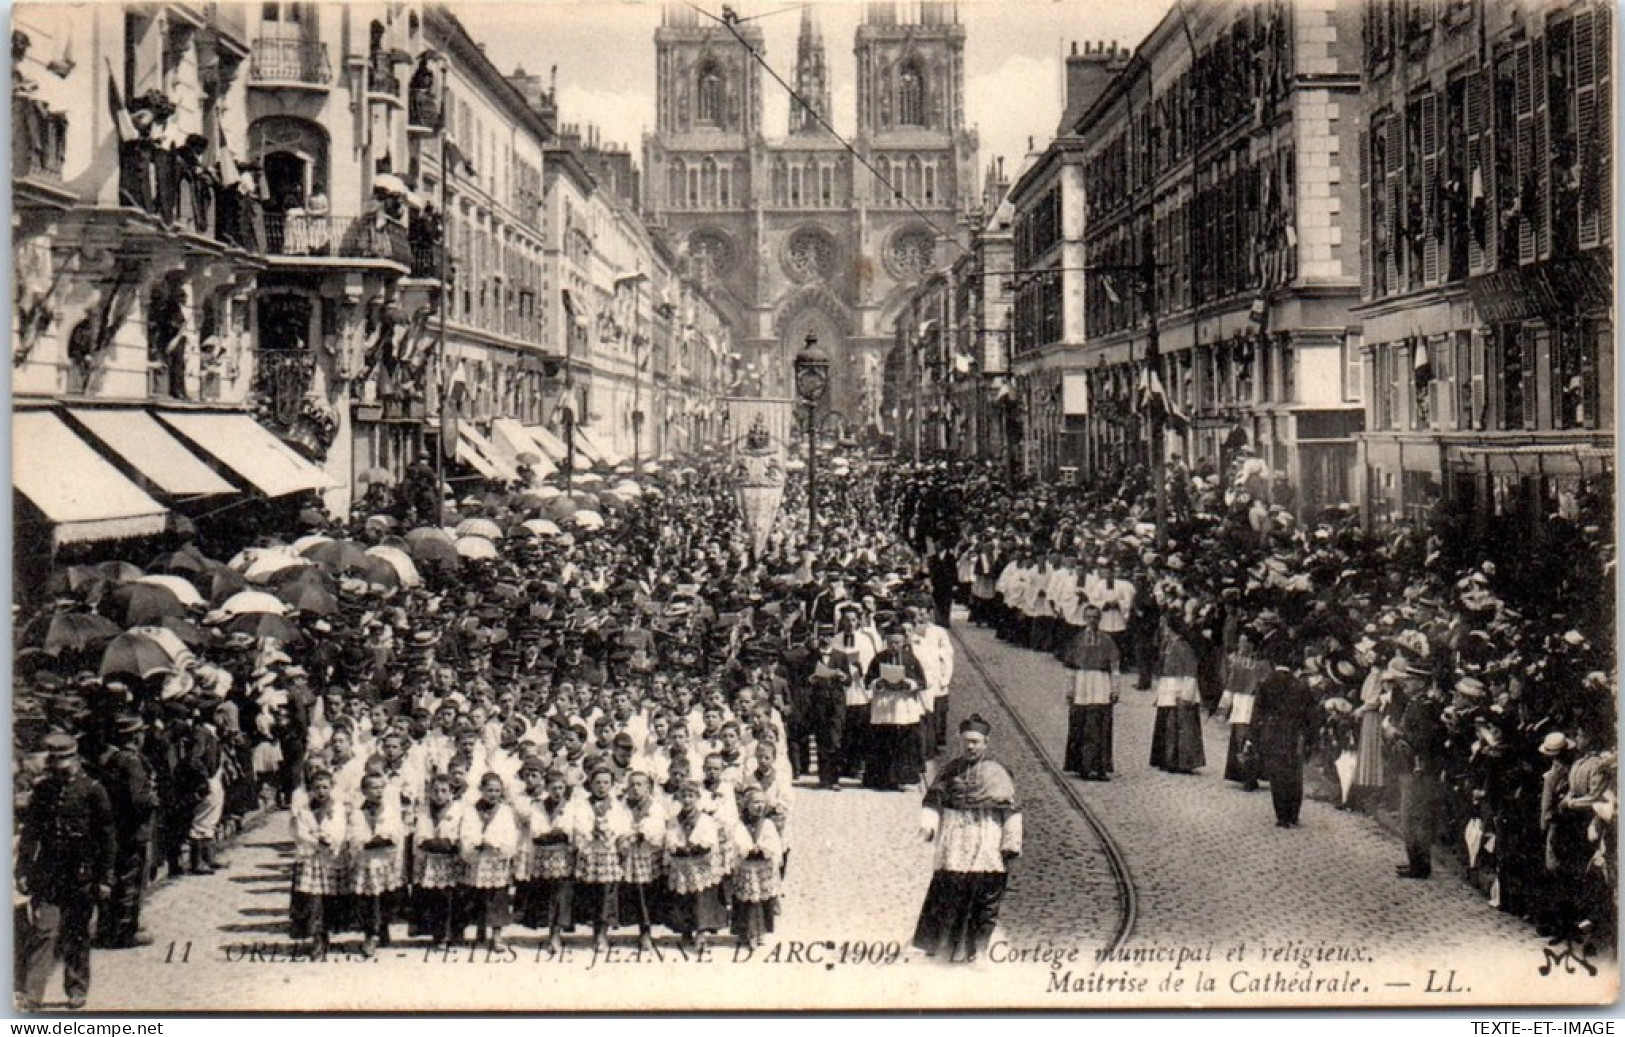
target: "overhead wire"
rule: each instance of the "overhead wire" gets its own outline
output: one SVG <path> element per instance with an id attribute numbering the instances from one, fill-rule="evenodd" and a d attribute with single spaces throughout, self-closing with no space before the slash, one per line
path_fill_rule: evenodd
<path id="1" fill-rule="evenodd" d="M 950 242 L 962 252 L 970 252 L 955 236 L 944 231 L 939 224 L 901 191 L 843 136 L 833 126 L 817 107 L 807 100 L 768 63 L 764 56 L 737 30 L 737 24 L 751 20 L 731 15 L 731 8 L 724 7 L 731 17 L 719 17 L 688 1 L 687 6 L 724 27 L 771 77 L 827 132 L 889 191 L 894 199 L 901 202 L 931 228 L 939 238 Z"/>

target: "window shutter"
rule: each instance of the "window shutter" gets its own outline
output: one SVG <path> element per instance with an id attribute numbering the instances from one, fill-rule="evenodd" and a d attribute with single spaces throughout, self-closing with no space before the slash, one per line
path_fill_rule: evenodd
<path id="1" fill-rule="evenodd" d="M 1359 202 L 1359 216 L 1361 296 L 1366 300 L 1373 299 L 1373 259 L 1374 255 L 1371 214 L 1370 155 L 1369 131 L 1362 129 L 1358 136 Z"/>
<path id="2" fill-rule="evenodd" d="M 1402 164 L 1403 134 L 1390 132 L 1387 139 L 1386 158 L 1384 172 L 1385 214 L 1387 222 L 1387 250 L 1384 275 L 1387 291 L 1391 293 L 1399 289 L 1398 264 L 1398 254 L 1403 245 L 1403 221 L 1401 217 L 1402 197 L 1400 174 Z"/>
<path id="3" fill-rule="evenodd" d="M 1536 231 L 1537 254 L 1540 259 L 1549 259 L 1551 254 L 1551 226 L 1552 184 L 1548 113 L 1549 86 L 1547 52 L 1547 37 L 1541 36 L 1533 42 L 1534 132 L 1534 145 L 1536 188 Z"/>
<path id="4" fill-rule="evenodd" d="M 1433 377 L 1430 384 L 1431 402 L 1430 414 L 1432 428 L 1438 430 L 1450 429 L 1451 422 L 1448 416 L 1454 405 L 1453 383 L 1454 361 L 1448 334 L 1441 334 L 1433 337 L 1429 347 L 1433 367 L 1432 372 Z"/>
<path id="5" fill-rule="evenodd" d="M 1534 348 L 1526 352 L 1525 385 L 1525 425 L 1529 428 L 1549 429 L 1555 427 L 1551 387 L 1556 380 L 1553 376 L 1552 335 L 1548 328 L 1536 328 L 1532 334 Z"/>
<path id="6" fill-rule="evenodd" d="M 1611 26 L 1612 4 L 1605 2 L 1596 6 L 1592 29 L 1595 77 L 1594 95 L 1596 108 L 1593 124 L 1593 161 L 1588 161 L 1585 171 L 1594 184 L 1597 197 L 1597 216 L 1599 243 L 1612 242 L 1611 206 L 1613 182 L 1612 165 L 1612 144 L 1613 138 L 1611 114 L 1613 54 L 1611 48 Z"/>
<path id="7" fill-rule="evenodd" d="M 1440 199 L 1439 170 L 1440 129 L 1438 123 L 1438 93 L 1431 90 L 1421 98 L 1422 148 L 1423 254 L 1423 281 L 1429 285 L 1437 284 L 1440 276 L 1440 239 L 1443 228 L 1437 214 Z"/>
<path id="8" fill-rule="evenodd" d="M 1468 76 L 1466 87 L 1467 94 L 1468 178 L 1467 190 L 1469 211 L 1468 253 L 1470 274 L 1484 273 L 1489 267 L 1489 258 L 1494 255 L 1494 237 L 1497 220 L 1493 179 L 1493 141 L 1490 126 L 1490 95 L 1491 73 L 1487 68 Z"/>
<path id="9" fill-rule="evenodd" d="M 1472 332 L 1471 367 L 1471 412 L 1469 427 L 1476 429 L 1494 428 L 1494 417 L 1491 412 L 1490 373 L 1494 368 L 1490 361 L 1490 352 L 1493 346 L 1492 335 L 1483 328 L 1473 328 Z"/>
<path id="10" fill-rule="evenodd" d="M 1515 105 L 1517 133 L 1517 171 L 1519 179 L 1517 192 L 1520 208 L 1520 218 L 1518 222 L 1520 265 L 1532 262 L 1537 258 L 1537 241 L 1535 226 L 1538 191 L 1530 188 L 1537 184 L 1533 92 L 1531 47 L 1526 43 L 1517 48 L 1515 62 Z"/>
<path id="11" fill-rule="evenodd" d="M 1599 242 L 1596 183 L 1597 159 L 1595 148 L 1598 126 L 1596 121 L 1597 107 L 1595 92 L 1596 70 L 1594 46 L 1593 13 L 1583 10 L 1575 16 L 1573 23 L 1573 53 L 1577 154 L 1579 162 L 1578 237 L 1580 248 L 1595 247 Z"/>

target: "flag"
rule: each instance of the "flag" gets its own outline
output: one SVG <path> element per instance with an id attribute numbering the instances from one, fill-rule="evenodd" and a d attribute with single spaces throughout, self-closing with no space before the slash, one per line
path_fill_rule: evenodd
<path id="1" fill-rule="evenodd" d="M 220 177 L 222 183 L 229 185 L 236 184 L 240 177 L 240 172 L 225 136 L 224 127 L 218 127 L 217 157 Z"/>
<path id="2" fill-rule="evenodd" d="M 1102 277 L 1102 288 L 1109 300 L 1115 305 L 1120 305 L 1122 300 L 1115 288 L 1112 277 L 1108 275 Z"/>
<path id="3" fill-rule="evenodd" d="M 1268 307 L 1264 291 L 1260 290 L 1255 296 L 1249 311 L 1249 320 L 1262 328 L 1267 323 Z"/>
<path id="4" fill-rule="evenodd" d="M 1431 352 L 1426 342 L 1419 340 L 1414 348 L 1414 376 L 1418 384 L 1423 384 L 1432 380 L 1431 361 Z"/>
<path id="5" fill-rule="evenodd" d="M 1139 407 L 1154 417 L 1160 414 L 1167 426 L 1171 428 L 1177 433 L 1183 433 L 1189 426 L 1188 418 L 1179 409 L 1176 403 L 1168 397 L 1163 387 L 1159 372 L 1148 367 L 1140 372 L 1138 388 L 1138 399 Z"/>
<path id="6" fill-rule="evenodd" d="M 133 141 L 138 135 L 120 91 L 110 62 L 108 62 L 108 101 L 115 127 L 121 143 Z"/>

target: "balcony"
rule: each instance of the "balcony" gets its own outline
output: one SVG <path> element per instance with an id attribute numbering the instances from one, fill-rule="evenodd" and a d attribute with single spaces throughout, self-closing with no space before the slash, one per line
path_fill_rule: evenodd
<path id="1" fill-rule="evenodd" d="M 373 54 L 369 61 L 366 72 L 366 90 L 368 94 L 385 98 L 399 104 L 401 92 L 401 80 L 394 70 L 391 52 L 381 51 Z"/>
<path id="2" fill-rule="evenodd" d="M 325 89 L 331 84 L 332 74 L 326 44 L 315 40 L 283 39 L 262 39 L 254 40 L 250 71 L 252 84 L 263 86 L 288 86 L 311 89 Z"/>
<path id="3" fill-rule="evenodd" d="M 12 102 L 12 161 L 14 182 L 20 185 L 24 180 L 55 188 L 61 187 L 69 120 L 66 113 L 53 110 L 36 98 L 13 93 Z"/>
<path id="4" fill-rule="evenodd" d="M 343 265 L 342 260 L 375 260 L 397 264 L 404 272 L 413 266 L 413 250 L 408 242 L 406 228 L 400 224 L 373 214 L 359 216 L 317 215 L 289 212 L 265 214 L 266 256 L 288 259 L 308 259 L 320 265 Z"/>
<path id="5" fill-rule="evenodd" d="M 444 251 L 440 243 L 415 241 L 411 245 L 411 276 L 418 279 L 441 280 L 444 261 Z"/>
<path id="6" fill-rule="evenodd" d="M 414 133 L 433 133 L 440 128 L 441 110 L 437 90 L 431 89 L 427 90 L 413 89 L 408 97 L 408 131 Z"/>

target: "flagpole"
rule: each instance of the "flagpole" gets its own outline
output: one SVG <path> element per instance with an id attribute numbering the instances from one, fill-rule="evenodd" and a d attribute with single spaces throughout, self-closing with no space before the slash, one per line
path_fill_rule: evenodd
<path id="1" fill-rule="evenodd" d="M 1164 406 L 1154 404 L 1150 409 L 1150 424 L 1151 448 L 1150 467 L 1154 482 L 1155 532 L 1156 544 L 1159 551 L 1167 545 L 1167 484 L 1165 466 Z M 1156 285 L 1156 263 L 1148 239 L 1143 250 L 1140 277 L 1148 317 L 1146 358 L 1148 377 L 1160 380 L 1159 363 L 1160 351 Z"/>

